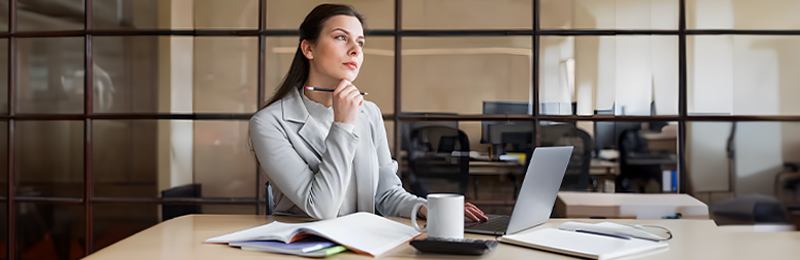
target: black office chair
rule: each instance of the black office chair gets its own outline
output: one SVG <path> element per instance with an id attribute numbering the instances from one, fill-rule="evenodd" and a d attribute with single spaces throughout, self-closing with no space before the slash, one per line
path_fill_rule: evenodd
<path id="1" fill-rule="evenodd" d="M 201 184 L 189 184 L 175 187 L 162 191 L 161 192 L 161 196 L 166 199 L 171 198 L 201 198 L 202 192 Z M 164 221 L 181 216 L 191 214 L 197 214 L 201 213 L 201 205 L 176 205 L 166 204 L 162 206 L 162 221 Z"/>
<path id="2" fill-rule="evenodd" d="M 662 176 L 661 164 L 636 164 L 628 162 L 637 159 L 658 159 L 670 155 L 655 153 L 649 151 L 647 140 L 641 137 L 639 129 L 631 129 L 622 132 L 618 139 L 618 145 L 619 155 L 618 160 L 620 169 L 620 173 L 617 179 L 617 185 L 618 191 L 624 192 L 645 193 L 646 184 L 652 180 L 655 181 L 660 188 L 662 184 L 661 174 Z"/>
<path id="3" fill-rule="evenodd" d="M 467 135 L 459 129 L 445 126 L 427 126 L 413 129 L 409 137 L 408 150 L 408 168 L 407 176 L 410 182 L 410 189 L 412 193 L 424 197 L 433 192 L 455 192 L 451 190 L 431 189 L 426 180 L 433 179 L 444 179 L 458 184 L 457 192 L 466 195 L 469 181 L 469 141 Z M 454 155 L 453 152 L 461 152 Z"/>
<path id="4" fill-rule="evenodd" d="M 564 123 L 566 124 L 548 125 L 540 126 L 541 140 L 540 146 L 544 147 L 557 146 L 573 146 L 572 154 L 561 185 L 561 190 L 583 191 L 594 190 L 596 186 L 596 182 L 589 172 L 592 155 L 592 151 L 594 147 L 591 136 L 585 131 L 579 128 L 573 123 Z"/>

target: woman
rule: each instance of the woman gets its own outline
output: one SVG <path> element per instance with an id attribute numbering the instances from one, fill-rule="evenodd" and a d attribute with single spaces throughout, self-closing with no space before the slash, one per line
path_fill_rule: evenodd
<path id="1" fill-rule="evenodd" d="M 414 203 L 425 200 L 405 191 L 397 174 L 397 163 L 391 158 L 381 112 L 375 104 L 364 100 L 359 91 L 351 82 L 355 80 L 364 59 L 362 49 L 365 42 L 362 16 L 351 7 L 342 5 L 322 4 L 313 9 L 300 26 L 300 43 L 288 72 L 279 88 L 264 108 L 257 112 L 250 120 L 250 135 L 257 158 L 267 174 L 274 190 L 275 212 L 284 214 L 305 215 L 318 219 L 328 219 L 356 212 L 369 212 L 389 216 L 409 217 Z M 482 211 L 470 203 L 465 203 L 465 215 L 474 221 L 487 220 Z M 334 89 L 330 92 L 307 90 L 304 86 Z M 422 206 L 419 213 L 423 218 L 428 211 Z"/>

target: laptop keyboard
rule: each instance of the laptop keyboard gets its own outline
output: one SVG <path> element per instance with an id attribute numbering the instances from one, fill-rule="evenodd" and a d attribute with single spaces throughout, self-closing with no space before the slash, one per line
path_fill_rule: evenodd
<path id="1" fill-rule="evenodd" d="M 475 222 L 472 224 L 465 226 L 471 229 L 492 230 L 505 231 L 507 228 L 510 220 L 510 216 L 504 215 L 493 215 L 489 216 L 489 220 L 485 222 Z"/>

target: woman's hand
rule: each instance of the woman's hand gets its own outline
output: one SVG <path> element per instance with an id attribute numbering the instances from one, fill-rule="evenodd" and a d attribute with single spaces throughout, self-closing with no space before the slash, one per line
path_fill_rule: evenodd
<path id="1" fill-rule="evenodd" d="M 355 125 L 355 123 L 358 113 L 359 108 L 363 101 L 363 98 L 358 89 L 349 81 L 343 78 L 333 92 L 333 100 L 334 121 L 344 123 Z"/>
<path id="2" fill-rule="evenodd" d="M 480 209 L 476 206 L 472 204 L 467 202 L 464 206 L 464 211 L 465 217 L 466 217 L 473 221 L 487 221 L 488 219 Z"/>
<path id="3" fill-rule="evenodd" d="M 487 221 L 488 217 L 485 216 L 483 212 L 474 205 L 468 202 L 464 204 L 464 213 L 465 217 L 466 217 L 473 221 Z M 427 210 L 425 206 L 424 205 L 420 207 L 419 214 L 423 216 L 423 217 L 427 217 Z"/>

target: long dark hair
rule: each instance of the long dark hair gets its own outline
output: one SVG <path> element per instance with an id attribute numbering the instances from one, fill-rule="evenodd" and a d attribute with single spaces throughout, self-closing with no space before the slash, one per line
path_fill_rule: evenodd
<path id="1" fill-rule="evenodd" d="M 337 15 L 347 15 L 357 18 L 366 32 L 366 28 L 363 16 L 355 10 L 352 6 L 335 4 L 322 4 L 315 7 L 306 17 L 299 29 L 300 36 L 297 49 L 289 69 L 282 82 L 274 94 L 263 107 L 265 107 L 287 96 L 293 90 L 300 89 L 307 80 L 310 68 L 309 60 L 306 58 L 301 49 L 301 43 L 305 40 L 312 42 L 316 42 L 325 23 L 330 18 Z"/>

